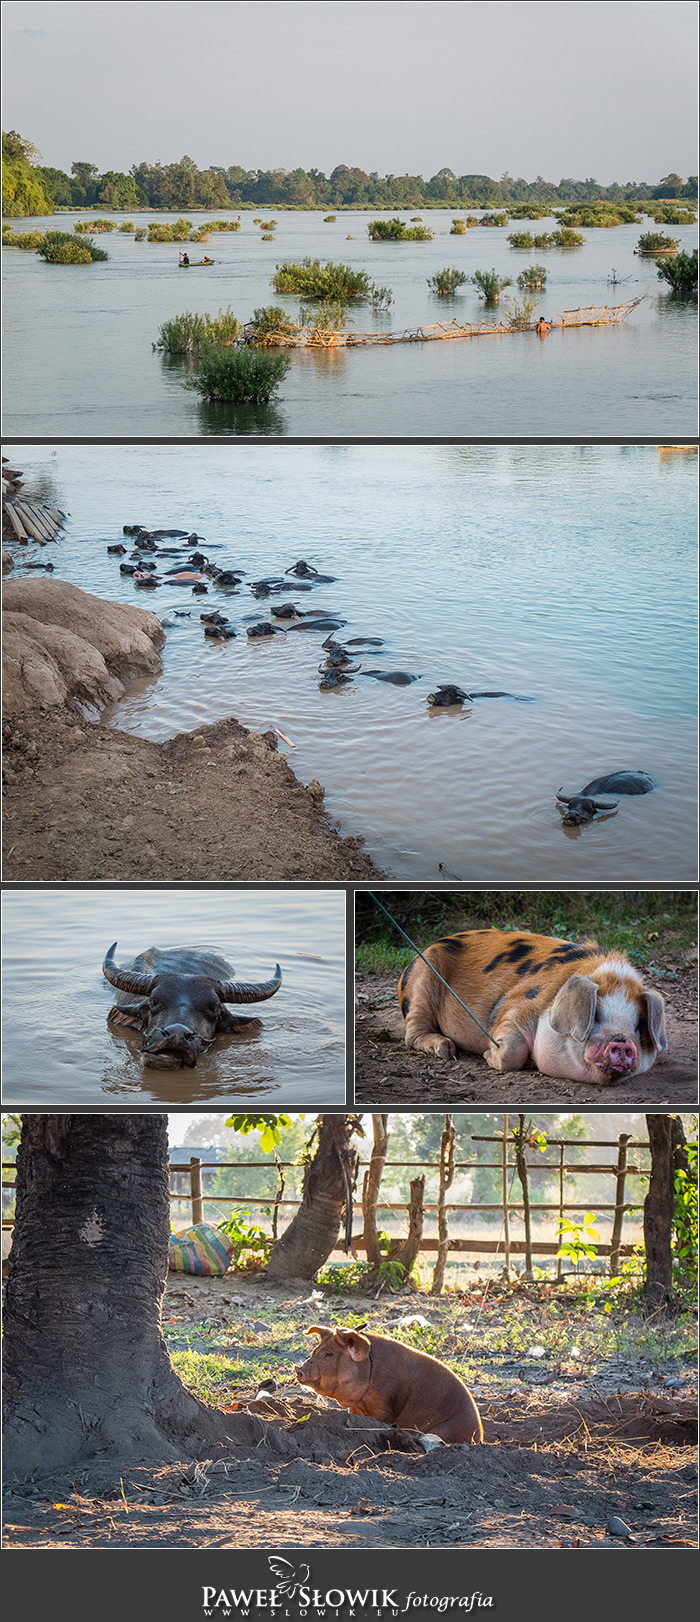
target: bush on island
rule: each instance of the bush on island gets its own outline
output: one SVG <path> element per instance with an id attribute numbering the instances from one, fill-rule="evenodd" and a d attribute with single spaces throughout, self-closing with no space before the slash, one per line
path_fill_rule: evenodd
<path id="1" fill-rule="evenodd" d="M 675 295 L 689 296 L 697 293 L 698 285 L 698 248 L 690 254 L 680 252 L 675 258 L 667 258 L 664 262 L 657 264 L 657 277 L 668 284 Z"/>
<path id="2" fill-rule="evenodd" d="M 453 268 L 445 268 L 427 279 L 427 283 L 431 290 L 441 297 L 446 297 L 455 293 L 456 289 L 468 281 L 467 273 Z"/>
<path id="3" fill-rule="evenodd" d="M 434 234 L 429 229 L 422 225 L 410 227 L 406 225 L 397 217 L 393 217 L 388 220 L 373 220 L 368 223 L 368 232 L 372 241 L 419 241 L 432 240 Z"/>
<path id="4" fill-rule="evenodd" d="M 106 251 L 94 245 L 91 238 L 87 237 L 78 241 L 73 234 L 62 232 L 46 232 L 43 241 L 37 245 L 37 253 L 48 262 L 63 264 L 82 264 L 100 260 L 105 261 L 109 257 Z"/>
<path id="5" fill-rule="evenodd" d="M 512 286 L 512 279 L 499 276 L 495 269 L 487 271 L 478 270 L 469 279 L 477 288 L 479 297 L 489 304 L 498 303 L 500 293 L 507 287 Z"/>
<path id="6" fill-rule="evenodd" d="M 222 349 L 208 344 L 202 348 L 198 370 L 186 385 L 196 390 L 203 399 L 242 403 L 267 403 L 283 379 L 290 365 L 290 357 L 285 354 L 271 354 L 259 349 L 243 348 Z"/>

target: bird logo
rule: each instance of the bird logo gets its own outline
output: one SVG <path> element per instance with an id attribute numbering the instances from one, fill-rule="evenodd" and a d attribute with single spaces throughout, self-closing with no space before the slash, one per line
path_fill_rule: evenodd
<path id="1" fill-rule="evenodd" d="M 271 1570 L 278 1579 L 273 1590 L 285 1594 L 289 1599 L 293 1598 L 299 1588 L 308 1582 L 310 1567 L 307 1563 L 300 1567 L 298 1576 L 294 1566 L 287 1560 L 279 1556 L 268 1556 L 268 1563 Z"/>

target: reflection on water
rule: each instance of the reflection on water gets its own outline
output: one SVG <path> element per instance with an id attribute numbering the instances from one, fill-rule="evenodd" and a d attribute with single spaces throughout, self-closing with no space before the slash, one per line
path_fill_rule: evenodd
<path id="1" fill-rule="evenodd" d="M 515 279 L 533 252 L 510 249 L 507 230 L 478 228 L 459 236 L 450 235 L 451 211 L 430 211 L 431 243 L 370 243 L 366 214 L 342 214 L 334 227 L 323 223 L 321 213 L 281 213 L 274 245 L 263 244 L 248 212 L 239 232 L 212 237 L 214 265 L 204 278 L 178 276 L 178 245 L 139 243 L 117 232 L 109 238 L 109 261 L 84 267 L 48 266 L 34 254 L 4 249 L 6 433 L 54 437 L 277 435 L 317 437 L 694 435 L 696 422 L 695 351 L 697 304 L 672 298 L 658 281 L 655 263 L 634 256 L 642 225 L 584 231 L 586 246 L 576 250 L 536 250 L 548 270 L 547 286 L 536 296 L 537 312 L 550 316 L 582 306 L 611 305 L 643 295 L 644 301 L 621 326 L 556 331 L 541 343 L 532 334 L 323 352 L 294 351 L 274 409 L 263 414 L 229 406 L 201 408 L 197 395 L 182 388 L 183 362 L 170 363 L 151 347 L 163 322 L 188 309 L 207 314 L 229 306 L 245 322 L 256 308 L 277 302 L 296 319 L 300 300 L 273 293 L 269 282 L 277 261 L 307 257 L 340 260 L 392 289 L 394 302 L 388 315 L 355 308 L 348 319 L 358 332 L 400 331 L 452 319 L 462 323 L 482 320 L 487 312 L 469 283 L 450 301 L 432 294 L 427 279 L 447 265 L 472 273 L 490 267 Z M 697 228 L 677 227 L 684 251 L 696 246 Z M 609 286 L 613 259 L 623 283 Z M 68 230 L 80 215 L 71 211 L 63 220 Z M 556 222 L 542 220 L 537 230 L 551 232 Z M 56 222 L 25 222 L 44 230 Z M 507 320 L 507 304 L 502 300 L 498 315 Z"/>
<path id="2" fill-rule="evenodd" d="M 106 551 L 125 522 L 198 531 L 213 559 L 247 570 L 240 591 L 211 590 L 204 604 L 181 587 L 165 586 L 144 600 L 161 615 L 185 609 L 167 631 L 163 674 L 134 683 L 110 719 L 119 727 L 159 739 L 232 714 L 257 731 L 274 726 L 295 744 L 289 760 L 302 782 L 317 777 L 326 787 L 326 807 L 347 833 L 362 833 L 379 867 L 405 879 L 456 878 L 472 883 L 639 883 L 687 883 L 695 867 L 695 461 L 644 447 L 180 447 L 164 448 L 64 448 L 57 463 L 72 518 L 66 534 L 50 552 L 59 573 L 97 593 L 124 602 L 145 602 Z M 345 689 L 319 692 L 322 633 L 287 632 L 252 643 L 244 634 L 250 620 L 269 619 L 269 603 L 252 599 L 249 582 L 286 570 L 300 557 L 335 580 L 295 596 L 300 609 L 334 610 L 347 622 L 340 637 L 380 636 L 385 646 L 358 657 L 364 669 L 401 670 L 420 679 L 401 689 L 359 675 Z M 654 794 L 621 802 L 619 812 L 569 837 L 556 806 L 556 790 L 572 795 L 595 775 L 624 768 L 648 771 L 659 786 Z M 426 695 L 450 681 L 470 692 L 500 689 L 535 701 L 481 700 L 456 712 L 428 708 Z M 199 613 L 215 606 L 230 618 L 237 639 L 219 644 L 204 639 Z M 20 467 L 42 470 L 44 453 L 35 448 L 12 452 Z"/>
<path id="3" fill-rule="evenodd" d="M 196 891 L 102 890 L 4 894 L 3 903 L 4 1009 L 3 1102 L 10 1107 L 45 1108 L 132 1102 L 171 1106 L 216 1102 L 244 1107 L 257 1103 L 274 1110 L 344 1104 L 344 1023 L 345 908 L 342 892 L 226 889 Z M 243 1010 L 263 1019 L 258 1035 L 220 1036 L 193 1069 L 174 1071 L 143 1069 L 140 1032 L 105 1023 L 115 995 L 101 973 L 102 958 L 116 936 L 118 963 L 125 964 L 149 946 L 206 945 L 224 953 L 242 980 L 267 979 L 279 960 L 284 984 L 272 1000 Z"/>

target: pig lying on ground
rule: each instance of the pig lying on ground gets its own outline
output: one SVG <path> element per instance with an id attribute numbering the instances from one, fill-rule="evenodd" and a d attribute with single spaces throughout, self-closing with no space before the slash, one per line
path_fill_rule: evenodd
<path id="1" fill-rule="evenodd" d="M 486 929 L 462 932 L 440 940 L 426 949 L 426 958 L 499 1045 L 495 1046 L 421 958 L 415 958 L 400 977 L 398 990 L 407 1046 L 455 1060 L 458 1048 L 482 1054 L 494 1071 L 520 1070 L 531 1055 L 543 1075 L 606 1084 L 647 1071 L 667 1045 L 663 999 L 659 993 L 644 988 L 639 974 L 621 952 L 606 954 L 593 942 L 575 943 L 529 933 Z"/>
<path id="2" fill-rule="evenodd" d="M 299 1382 L 334 1400 L 352 1413 L 369 1416 L 382 1422 L 437 1435 L 446 1442 L 461 1443 L 483 1442 L 483 1429 L 477 1406 L 463 1382 L 443 1363 L 387 1337 L 314 1325 L 306 1331 L 321 1338 L 307 1362 L 295 1368 Z"/>

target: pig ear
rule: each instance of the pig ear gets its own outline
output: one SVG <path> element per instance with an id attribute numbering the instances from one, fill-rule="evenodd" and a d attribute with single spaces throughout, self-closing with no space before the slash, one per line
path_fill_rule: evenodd
<path id="1" fill-rule="evenodd" d="M 366 1336 L 355 1331 L 336 1331 L 337 1335 L 347 1348 L 353 1361 L 361 1362 L 367 1359 L 371 1350 L 371 1342 Z"/>
<path id="2" fill-rule="evenodd" d="M 666 1033 L 664 1001 L 660 994 L 652 990 L 646 990 L 643 995 L 646 1008 L 647 1024 L 652 1043 L 657 1051 L 666 1051 L 668 1046 Z"/>
<path id="3" fill-rule="evenodd" d="M 305 1332 L 309 1335 L 315 1334 L 321 1338 L 323 1338 L 334 1332 L 327 1326 L 314 1325 L 307 1328 Z"/>
<path id="4" fill-rule="evenodd" d="M 549 1021 L 554 1031 L 564 1036 L 569 1036 L 579 1041 L 584 1041 L 587 1037 L 595 1019 L 597 987 L 590 978 L 580 975 L 572 975 L 561 988 L 554 1000 L 549 1011 Z"/>

